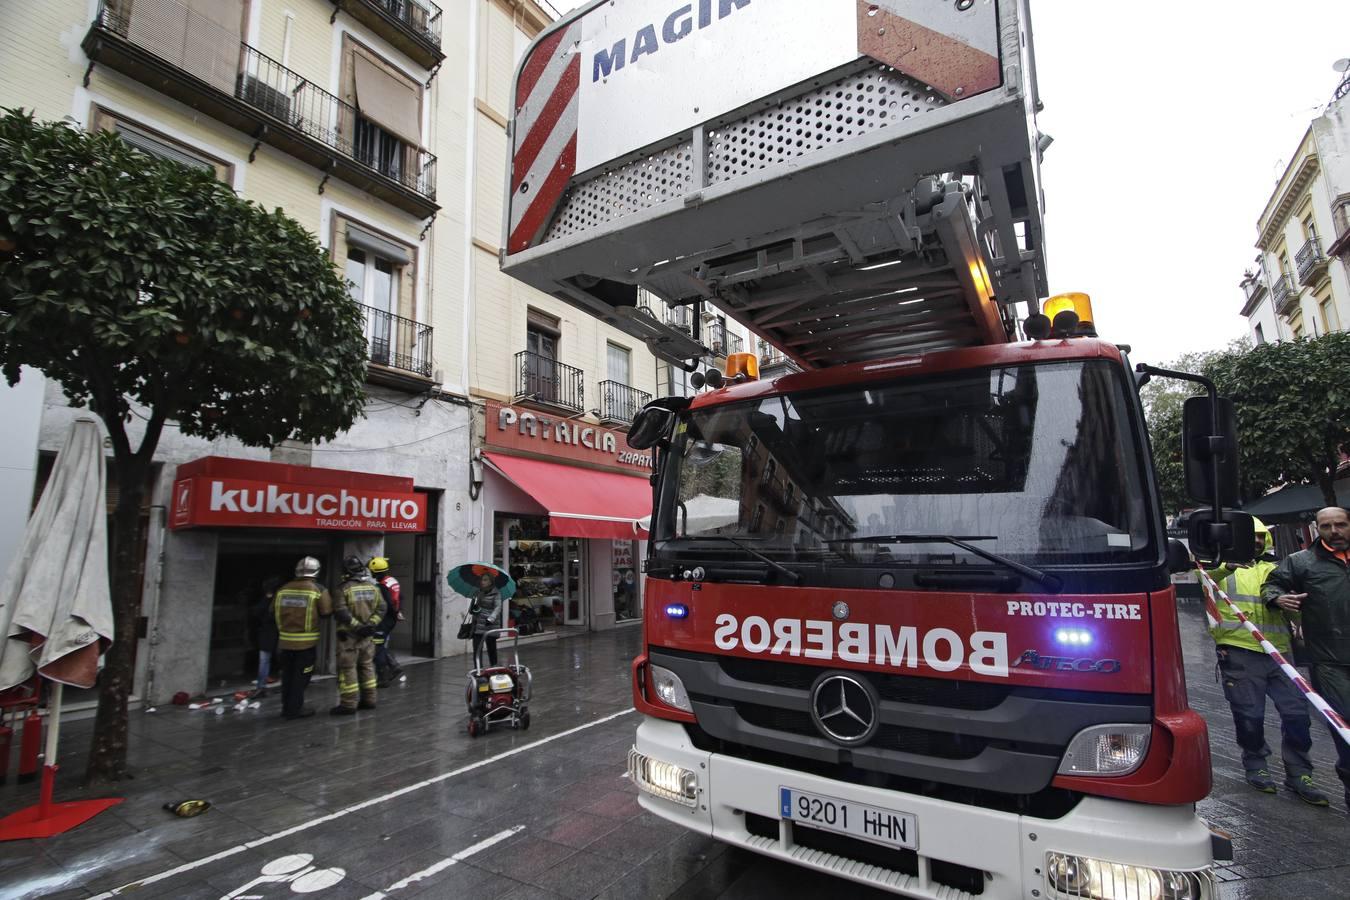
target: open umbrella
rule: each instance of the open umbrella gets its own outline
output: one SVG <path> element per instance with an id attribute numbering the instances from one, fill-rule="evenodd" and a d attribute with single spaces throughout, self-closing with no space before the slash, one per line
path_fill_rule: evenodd
<path id="1" fill-rule="evenodd" d="M 22 543 L 0 587 L 0 691 L 28 682 L 35 673 L 51 682 L 47 734 L 40 803 L 0 819 L 0 840 L 53 836 L 74 827 L 121 800 L 111 799 L 52 804 L 63 685 L 91 688 L 97 677 L 99 657 L 111 643 L 114 633 L 107 560 L 105 471 L 100 430 L 92 418 L 75 421 L 59 454 L 39 504 L 29 520 Z"/>
<path id="2" fill-rule="evenodd" d="M 467 562 L 451 568 L 447 575 L 447 584 L 458 593 L 466 597 L 473 598 L 478 594 L 480 587 L 480 579 L 485 574 L 491 575 L 502 600 L 508 600 L 514 595 L 517 585 L 509 574 L 493 564 L 482 562 Z"/>

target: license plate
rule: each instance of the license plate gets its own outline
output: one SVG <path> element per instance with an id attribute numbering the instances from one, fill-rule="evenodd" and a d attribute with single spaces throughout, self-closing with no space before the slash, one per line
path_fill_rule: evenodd
<path id="1" fill-rule="evenodd" d="M 906 849 L 917 849 L 917 820 L 914 815 L 880 808 L 856 802 L 804 792 L 792 788 L 780 786 L 780 814 L 785 819 L 884 845 Z"/>

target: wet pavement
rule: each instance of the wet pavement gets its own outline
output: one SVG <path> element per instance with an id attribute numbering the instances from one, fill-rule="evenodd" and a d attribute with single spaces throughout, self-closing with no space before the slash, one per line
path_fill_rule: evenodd
<path id="1" fill-rule="evenodd" d="M 623 768 L 638 718 L 631 710 L 628 663 L 640 645 L 640 632 L 631 628 L 521 647 L 521 656 L 535 673 L 531 728 L 523 733 L 504 728 L 472 740 L 465 731 L 463 662 L 457 658 L 408 667 L 409 681 L 381 693 L 379 710 L 347 719 L 322 714 L 336 697 L 332 680 L 311 685 L 309 698 L 321 715 L 290 723 L 277 718 L 279 699 L 268 699 L 260 711 L 161 709 L 132 713 L 132 763 L 138 775 L 121 789 L 127 801 L 66 834 L 44 841 L 0 843 L 0 897 L 112 896 L 194 898 L 273 898 L 308 892 L 327 900 L 380 897 L 569 898 L 721 898 L 725 900 L 889 896 L 716 843 L 641 812 Z M 1219 869 L 1224 900 L 1350 896 L 1350 824 L 1333 771 L 1330 738 L 1322 727 L 1314 733 L 1319 782 L 1334 797 L 1331 810 L 1309 808 L 1291 794 L 1261 795 L 1243 783 L 1228 710 L 1213 676 L 1213 652 L 1196 602 L 1181 610 L 1192 702 L 1209 719 L 1215 768 L 1213 795 L 1200 805 L 1205 818 L 1233 835 L 1237 859 Z M 57 800 L 90 796 L 78 786 L 92 720 L 65 728 Z M 0 788 L 0 815 L 36 801 L 34 784 Z M 162 809 L 165 802 L 204 798 L 214 806 L 196 819 L 178 819 Z M 1279 725 L 1271 711 L 1267 733 L 1277 739 Z"/>

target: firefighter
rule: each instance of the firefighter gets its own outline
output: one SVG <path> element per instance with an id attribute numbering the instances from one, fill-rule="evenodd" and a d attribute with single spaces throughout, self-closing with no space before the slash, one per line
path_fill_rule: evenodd
<path id="1" fill-rule="evenodd" d="M 402 680 L 406 677 L 394 656 L 389 641 L 391 633 L 404 617 L 401 611 L 401 588 L 399 583 L 389 572 L 389 560 L 384 557 L 373 557 L 367 566 L 381 592 L 386 605 L 386 610 L 379 627 L 372 638 L 375 648 L 375 664 L 379 687 L 385 688 L 395 680 Z"/>
<path id="2" fill-rule="evenodd" d="M 373 662 L 374 648 L 371 638 L 382 621 L 385 604 L 379 588 L 369 578 L 365 564 L 359 557 L 349 556 L 344 561 L 345 576 L 339 590 L 334 612 L 337 623 L 337 655 L 339 703 L 329 711 L 333 715 L 353 715 L 357 709 L 374 709 L 377 683 Z"/>
<path id="3" fill-rule="evenodd" d="M 333 614 L 333 605 L 330 593 L 316 580 L 321 566 L 316 558 L 306 556 L 296 564 L 295 578 L 278 588 L 272 598 L 270 612 L 277 625 L 277 666 L 282 678 L 282 716 L 286 719 L 297 719 L 314 715 L 314 709 L 304 705 L 304 695 L 315 666 L 319 636 L 320 620 Z"/>
<path id="4" fill-rule="evenodd" d="M 1265 763 L 1271 752 L 1264 736 L 1264 719 L 1267 696 L 1273 701 L 1281 721 L 1282 741 L 1281 752 L 1286 787 L 1310 805 L 1327 807 L 1329 799 L 1312 784 L 1310 716 L 1306 699 L 1257 641 L 1225 606 L 1219 605 L 1220 620 L 1209 629 L 1216 642 L 1216 651 L 1224 694 L 1230 705 L 1247 783 L 1258 791 L 1274 794 L 1277 786 Z M 1256 534 L 1255 559 L 1250 565 L 1226 565 L 1208 572 L 1239 609 L 1263 632 L 1267 639 L 1286 657 L 1291 653 L 1291 624 L 1279 610 L 1268 609 L 1261 598 L 1262 586 L 1276 567 L 1269 530 L 1259 519 L 1254 521 Z"/>

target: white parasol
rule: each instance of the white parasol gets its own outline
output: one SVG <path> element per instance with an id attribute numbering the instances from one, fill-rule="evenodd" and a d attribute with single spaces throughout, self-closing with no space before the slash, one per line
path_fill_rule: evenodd
<path id="1" fill-rule="evenodd" d="M 0 587 L 0 691 L 26 683 L 37 673 L 52 683 L 48 706 L 46 746 L 39 803 L 0 819 L 0 840 L 53 836 L 75 826 L 121 800 L 116 798 L 59 803 L 52 803 L 63 685 L 91 688 L 97 679 L 99 657 L 112 642 L 114 632 L 107 555 L 105 472 L 101 432 L 95 420 L 84 418 L 75 421 L 59 454 L 40 501 L 26 527 L 23 542 Z"/>

